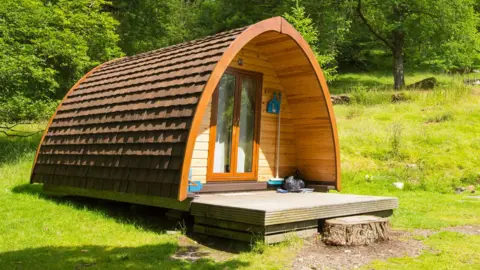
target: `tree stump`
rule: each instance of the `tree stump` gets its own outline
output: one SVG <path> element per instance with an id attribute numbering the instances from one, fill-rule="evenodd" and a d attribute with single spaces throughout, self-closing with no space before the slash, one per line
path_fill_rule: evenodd
<path id="1" fill-rule="evenodd" d="M 390 231 L 388 219 L 374 216 L 352 216 L 340 218 L 330 219 L 325 221 L 322 240 L 328 245 L 352 246 L 365 245 L 369 245 L 378 241 L 384 241 L 389 239 Z"/>

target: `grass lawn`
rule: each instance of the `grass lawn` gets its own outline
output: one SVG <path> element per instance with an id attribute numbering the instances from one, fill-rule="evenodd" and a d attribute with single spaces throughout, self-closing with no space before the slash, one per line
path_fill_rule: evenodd
<path id="1" fill-rule="evenodd" d="M 469 198 L 469 194 L 454 194 L 454 187 L 480 184 L 480 95 L 464 94 L 464 89 L 447 92 L 440 89 L 436 92 L 408 93 L 412 98 L 407 102 L 392 104 L 384 99 L 377 102 L 334 106 L 339 128 L 341 148 L 343 192 L 350 193 L 398 196 L 401 208 L 396 210 L 391 222 L 395 228 L 408 230 L 421 229 L 435 230 L 456 225 L 480 225 L 480 200 Z M 35 150 L 40 136 L 28 138 L 0 138 L 0 269 L 120 269 L 124 268 L 137 269 L 153 268 L 158 269 L 277 269 L 288 268 L 302 245 L 302 241 L 296 240 L 268 247 L 260 245 L 234 253 L 206 250 L 221 256 L 215 257 L 207 256 L 195 261 L 175 258 L 175 254 L 185 249 L 184 238 L 181 234 L 167 234 L 154 212 L 137 213 L 125 204 L 104 202 L 97 200 L 77 200 L 53 199 L 43 196 L 39 185 L 27 185 Z M 480 269 L 480 236 L 449 232 L 441 232 L 424 238 L 423 242 L 430 248 L 415 258 L 406 257 L 374 262 L 365 268 L 389 269 Z M 345 81 L 333 85 L 333 92 L 345 92 L 345 84 L 355 88 L 369 88 L 363 81 L 373 80 L 370 75 L 360 78 L 353 76 L 352 82 Z M 375 91 L 360 94 L 367 100 L 374 100 Z M 398 181 L 405 183 L 405 189 L 399 191 L 392 184 Z M 388 91 L 379 92 L 384 97 L 392 94 Z"/>

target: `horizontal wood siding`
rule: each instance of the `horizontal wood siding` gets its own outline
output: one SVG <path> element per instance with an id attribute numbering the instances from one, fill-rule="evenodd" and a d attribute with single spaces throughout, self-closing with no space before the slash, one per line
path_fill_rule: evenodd
<path id="1" fill-rule="evenodd" d="M 198 133 L 193 152 L 191 164 L 192 176 L 192 180 L 200 181 L 205 184 L 207 172 L 209 144 L 209 134 L 211 114 L 211 99 L 203 116 L 200 129 Z"/>

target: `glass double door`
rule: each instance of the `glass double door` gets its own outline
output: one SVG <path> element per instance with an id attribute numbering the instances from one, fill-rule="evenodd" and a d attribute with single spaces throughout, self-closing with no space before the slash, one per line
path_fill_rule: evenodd
<path id="1" fill-rule="evenodd" d="M 261 100 L 261 75 L 237 70 L 229 69 L 223 75 L 213 96 L 212 103 L 212 112 L 210 134 L 208 180 L 216 181 L 243 180 L 256 180 L 257 175 L 258 153 L 258 138 L 259 120 Z"/>

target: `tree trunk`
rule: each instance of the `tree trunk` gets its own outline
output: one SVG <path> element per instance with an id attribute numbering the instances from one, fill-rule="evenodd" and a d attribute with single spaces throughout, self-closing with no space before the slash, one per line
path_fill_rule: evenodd
<path id="1" fill-rule="evenodd" d="M 393 66 L 394 86 L 394 90 L 398 90 L 404 87 L 405 85 L 404 72 L 403 53 L 399 52 L 393 52 Z"/>
<path id="2" fill-rule="evenodd" d="M 392 55 L 393 59 L 393 67 L 394 85 L 394 89 L 397 90 L 401 89 L 405 86 L 404 71 L 404 42 L 405 36 L 403 32 L 397 30 L 392 33 L 393 39 Z"/>

